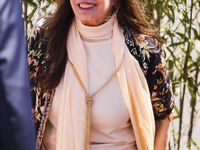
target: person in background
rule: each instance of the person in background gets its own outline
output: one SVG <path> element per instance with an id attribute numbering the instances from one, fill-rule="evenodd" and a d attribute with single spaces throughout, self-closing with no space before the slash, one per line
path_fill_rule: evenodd
<path id="1" fill-rule="evenodd" d="M 35 137 L 33 121 L 31 113 L 31 104 L 30 87 L 28 75 L 28 70 L 27 55 L 22 16 L 22 12 L 20 0 L 0 0 L 0 150 L 35 150 Z"/>
<path id="2" fill-rule="evenodd" d="M 58 0 L 57 9 L 55 13 L 49 18 L 42 18 L 34 27 L 31 31 L 28 40 L 28 48 L 29 52 L 28 56 L 30 68 L 31 89 L 34 94 L 34 112 L 37 134 L 37 149 L 44 150 L 154 150 L 166 150 L 168 141 L 170 122 L 173 116 L 173 98 L 170 86 L 170 81 L 164 56 L 160 38 L 157 32 L 152 28 L 145 15 L 144 8 L 139 0 Z"/>

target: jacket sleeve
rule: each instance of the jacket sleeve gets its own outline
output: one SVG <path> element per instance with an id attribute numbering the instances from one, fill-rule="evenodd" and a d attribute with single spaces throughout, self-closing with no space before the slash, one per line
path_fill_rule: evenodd
<path id="1" fill-rule="evenodd" d="M 156 40 L 145 38 L 146 43 L 146 47 L 144 47 L 144 50 L 146 50 L 149 52 L 150 56 L 147 73 L 146 75 L 147 83 L 148 83 L 151 95 L 152 105 L 154 113 L 155 120 L 159 120 L 163 119 L 170 120 L 174 117 L 172 112 L 174 104 L 173 100 L 173 96 L 170 84 L 170 79 L 169 74 L 167 68 L 164 51 L 160 45 Z"/>
<path id="2" fill-rule="evenodd" d="M 136 34 L 134 35 L 130 28 L 123 24 L 121 24 L 121 27 L 124 34 L 125 40 L 125 42 L 130 52 L 135 58 L 138 62 L 146 78 L 148 84 L 151 97 L 152 105 L 154 113 L 155 120 L 164 120 L 162 119 L 170 120 L 174 117 L 172 112 L 174 104 L 173 100 L 173 96 L 170 85 L 170 80 L 169 75 L 167 70 L 166 61 L 164 55 L 164 51 L 161 47 L 158 41 L 149 36 L 143 35 L 138 35 Z"/>
<path id="3" fill-rule="evenodd" d="M 33 98 L 33 108 L 35 107 L 36 101 L 37 86 L 35 82 L 35 79 L 37 75 L 39 69 L 39 65 L 40 61 L 42 58 L 44 54 L 43 55 L 43 50 L 41 42 L 41 33 L 42 27 L 45 21 L 43 18 L 39 20 L 31 30 L 29 33 L 28 40 L 27 39 L 28 51 L 28 62 L 30 70 L 29 75 L 31 82 L 31 91 Z"/>

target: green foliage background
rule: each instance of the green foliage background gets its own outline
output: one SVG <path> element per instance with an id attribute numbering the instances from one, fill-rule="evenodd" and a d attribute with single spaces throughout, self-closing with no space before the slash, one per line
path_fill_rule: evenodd
<path id="1" fill-rule="evenodd" d="M 199 80 L 200 72 L 200 0 L 141 0 L 146 3 L 145 7 L 147 16 L 149 17 L 151 22 L 159 28 L 163 43 L 166 48 L 168 67 L 170 74 L 172 82 L 172 88 L 174 95 L 175 104 L 176 104 L 174 111 L 175 116 L 173 122 L 172 120 L 171 134 L 169 146 L 169 150 L 181 150 L 185 149 L 192 150 L 200 150 L 200 117 L 199 113 L 200 109 L 200 93 L 199 89 L 200 85 L 200 78 Z M 56 5 L 56 0 L 22 0 L 23 9 L 23 13 L 25 28 L 26 35 L 38 18 L 48 15 L 54 12 Z"/>

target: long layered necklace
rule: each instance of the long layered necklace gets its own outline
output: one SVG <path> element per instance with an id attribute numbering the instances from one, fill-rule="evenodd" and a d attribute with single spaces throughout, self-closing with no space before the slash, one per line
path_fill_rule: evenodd
<path id="1" fill-rule="evenodd" d="M 93 100 L 94 96 L 98 94 L 101 90 L 105 88 L 117 73 L 120 69 L 122 65 L 123 60 L 125 53 L 124 55 L 125 51 L 123 54 L 123 56 L 121 62 L 118 66 L 115 71 L 105 83 L 93 94 L 91 95 L 89 95 L 80 77 L 75 67 L 71 61 L 69 59 L 68 61 L 70 64 L 74 73 L 74 74 L 78 80 L 80 84 L 81 88 L 82 88 L 85 95 L 85 98 L 87 106 L 87 114 L 86 131 L 85 148 L 85 150 L 90 150 L 90 132 L 91 120 L 90 122 L 91 118 L 91 108 L 94 101 Z"/>

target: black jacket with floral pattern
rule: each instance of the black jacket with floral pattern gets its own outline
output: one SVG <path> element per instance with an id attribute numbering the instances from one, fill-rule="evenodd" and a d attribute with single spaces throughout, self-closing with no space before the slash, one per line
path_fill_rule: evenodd
<path id="1" fill-rule="evenodd" d="M 121 28 L 124 34 L 126 44 L 131 54 L 135 57 L 139 64 L 146 78 L 151 96 L 152 104 L 155 120 L 159 120 L 164 119 L 171 120 L 173 117 L 172 108 L 173 110 L 173 98 L 170 86 L 170 81 L 162 48 L 158 42 L 152 38 L 144 35 L 139 35 L 141 36 L 134 37 L 130 29 L 125 26 L 126 25 L 121 25 Z M 49 112 L 54 95 L 55 90 L 47 92 L 40 92 L 34 84 L 33 80 L 37 75 L 41 60 L 42 60 L 46 46 L 46 41 L 41 39 L 41 30 L 45 20 L 41 19 L 34 27 L 31 31 L 28 40 L 28 60 L 30 68 L 31 90 L 33 97 L 33 104 L 35 124 L 37 135 L 36 144 L 37 142 L 37 150 L 40 146 L 43 138 L 43 135 L 48 117 Z"/>

